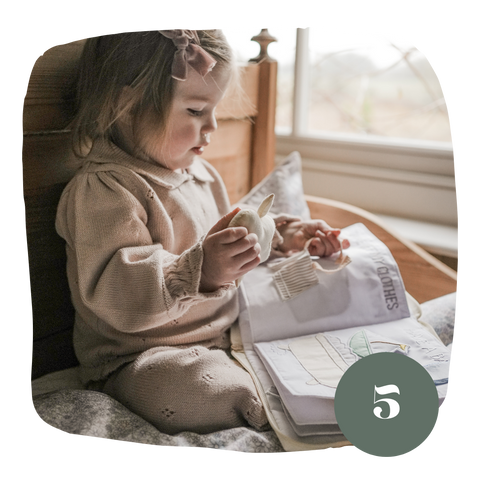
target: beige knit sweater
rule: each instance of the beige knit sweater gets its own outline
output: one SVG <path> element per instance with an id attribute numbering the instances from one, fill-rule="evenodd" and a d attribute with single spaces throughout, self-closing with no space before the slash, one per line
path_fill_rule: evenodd
<path id="1" fill-rule="evenodd" d="M 202 240 L 206 233 L 230 208 L 226 191 L 219 174 L 206 162 L 198 157 L 186 174 L 180 174 L 130 156 L 110 143 L 97 141 L 79 171 L 63 192 L 58 208 L 56 226 L 59 235 L 66 240 L 68 277 L 76 313 L 74 336 L 75 351 L 82 366 L 84 381 L 103 379 L 121 365 L 136 358 L 142 352 L 155 346 L 174 346 L 194 343 L 225 348 L 230 344 L 227 331 L 238 315 L 237 295 L 233 284 L 226 285 L 216 292 L 205 294 L 198 291 L 203 257 Z"/>

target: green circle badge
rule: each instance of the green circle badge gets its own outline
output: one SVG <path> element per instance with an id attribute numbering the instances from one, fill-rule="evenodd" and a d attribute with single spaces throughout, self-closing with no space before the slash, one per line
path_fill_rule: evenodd
<path id="1" fill-rule="evenodd" d="M 372 455 L 387 457 L 401 455 L 412 450 L 421 444 L 431 432 L 438 416 L 439 402 L 438 394 L 432 378 L 424 368 L 413 359 L 398 353 L 377 353 L 365 357 L 353 364 L 343 375 L 336 390 L 334 407 L 337 421 L 342 432 L 351 443 L 361 450 Z"/>

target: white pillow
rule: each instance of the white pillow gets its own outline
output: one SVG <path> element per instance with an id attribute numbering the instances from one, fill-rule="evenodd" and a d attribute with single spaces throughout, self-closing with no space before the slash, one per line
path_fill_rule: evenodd
<path id="1" fill-rule="evenodd" d="M 238 202 L 240 204 L 246 204 L 254 207 L 258 207 L 264 198 L 271 193 L 275 193 L 275 200 L 270 212 L 276 215 L 282 213 L 300 217 L 305 220 L 311 219 L 308 206 L 304 198 L 303 183 L 301 169 L 301 158 L 299 152 L 292 152 L 266 177 Z"/>

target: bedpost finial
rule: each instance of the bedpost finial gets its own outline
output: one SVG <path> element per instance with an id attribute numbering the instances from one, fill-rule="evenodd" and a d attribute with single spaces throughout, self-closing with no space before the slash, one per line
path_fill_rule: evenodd
<path id="1" fill-rule="evenodd" d="M 249 62 L 255 63 L 270 62 L 276 61 L 268 55 L 268 47 L 270 43 L 278 41 L 275 37 L 271 36 L 267 29 L 261 29 L 261 32 L 257 35 L 251 38 L 251 40 L 257 42 L 260 46 L 260 52 L 258 56 L 249 60 Z"/>

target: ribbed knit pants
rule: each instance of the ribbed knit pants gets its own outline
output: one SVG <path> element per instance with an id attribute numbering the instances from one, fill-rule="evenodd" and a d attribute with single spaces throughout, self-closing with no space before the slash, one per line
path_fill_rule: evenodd
<path id="1" fill-rule="evenodd" d="M 186 348 L 164 347 L 153 348 L 144 352 L 134 361 L 121 368 L 110 376 L 105 385 L 103 391 L 152 424 L 161 431 L 168 434 L 190 431 L 198 433 L 208 433 L 224 429 L 249 425 L 259 430 L 267 424 L 266 415 L 250 375 L 221 349 L 209 349 L 198 345 Z"/>

